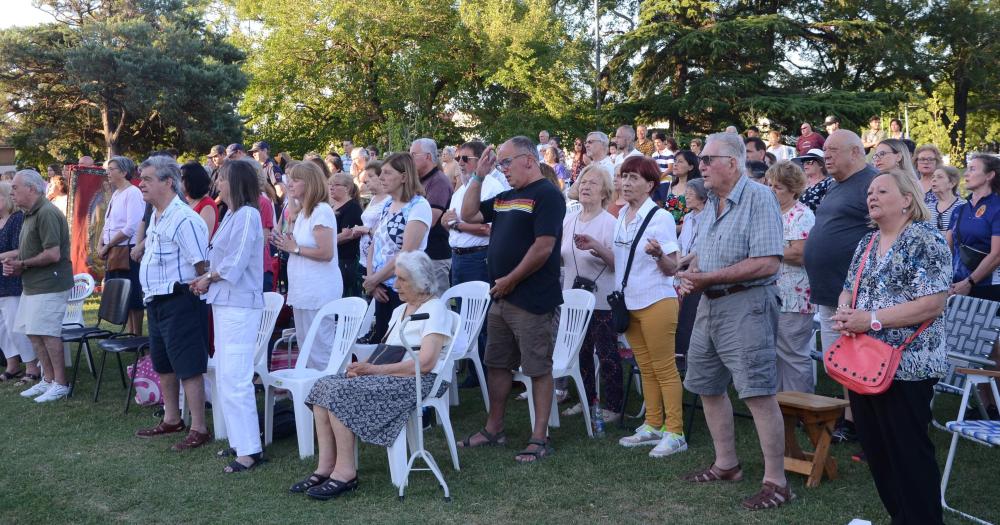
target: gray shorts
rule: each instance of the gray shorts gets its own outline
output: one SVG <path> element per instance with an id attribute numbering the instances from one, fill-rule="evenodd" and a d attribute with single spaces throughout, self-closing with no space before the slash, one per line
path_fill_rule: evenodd
<path id="1" fill-rule="evenodd" d="M 552 359 L 556 331 L 553 322 L 555 311 L 544 314 L 535 314 L 514 305 L 508 301 L 501 299 L 493 302 L 490 306 L 486 320 L 487 342 L 483 363 L 486 367 L 513 370 L 521 369 L 527 377 L 539 377 L 552 373 Z"/>
<path id="2" fill-rule="evenodd" d="M 713 300 L 704 295 L 699 304 L 687 356 L 688 367 L 684 383 L 685 389 L 700 395 L 724 395 L 731 380 L 741 399 L 777 394 L 776 347 L 775 335 L 777 330 L 778 310 L 776 289 L 773 285 L 757 287 Z"/>

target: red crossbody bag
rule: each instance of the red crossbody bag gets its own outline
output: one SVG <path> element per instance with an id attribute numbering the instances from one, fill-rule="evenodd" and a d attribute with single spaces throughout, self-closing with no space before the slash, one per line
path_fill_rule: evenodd
<path id="1" fill-rule="evenodd" d="M 931 324 L 933 319 L 923 322 L 916 331 L 899 347 L 893 347 L 866 334 L 856 334 L 840 336 L 826 352 L 824 358 L 828 375 L 839 383 L 855 393 L 867 395 L 879 394 L 884 392 L 890 387 L 900 362 L 903 350 L 923 331 Z M 872 236 L 861 261 L 854 281 L 851 308 L 855 308 L 860 280 L 865 265 L 878 234 Z"/>

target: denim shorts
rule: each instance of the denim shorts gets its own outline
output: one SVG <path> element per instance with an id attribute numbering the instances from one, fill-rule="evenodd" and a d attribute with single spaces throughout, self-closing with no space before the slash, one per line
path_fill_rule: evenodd
<path id="1" fill-rule="evenodd" d="M 755 287 L 741 292 L 714 299 L 703 296 L 699 304 L 687 356 L 687 371 L 684 383 L 685 389 L 700 395 L 724 395 L 731 380 L 741 399 L 777 394 L 777 359 L 775 335 L 777 330 L 778 308 L 776 286 L 768 285 Z"/>

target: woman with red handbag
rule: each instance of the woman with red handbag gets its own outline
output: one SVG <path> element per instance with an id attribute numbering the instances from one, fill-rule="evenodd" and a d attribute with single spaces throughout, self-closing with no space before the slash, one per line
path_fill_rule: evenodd
<path id="1" fill-rule="evenodd" d="M 912 175 L 895 168 L 873 179 L 866 198 L 870 216 L 878 229 L 864 237 L 857 247 L 840 300 L 833 327 L 844 335 L 828 349 L 825 358 L 828 373 L 851 390 L 849 397 L 859 435 L 879 495 L 894 523 L 942 523 L 940 476 L 928 428 L 931 418 L 930 402 L 935 384 L 947 369 L 943 314 L 951 281 L 951 258 L 947 244 L 934 225 L 928 222 L 929 212 L 923 201 L 923 192 Z"/>

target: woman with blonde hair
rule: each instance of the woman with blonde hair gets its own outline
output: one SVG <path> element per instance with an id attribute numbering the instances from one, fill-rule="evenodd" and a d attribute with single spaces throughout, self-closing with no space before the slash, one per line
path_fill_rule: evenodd
<path id="1" fill-rule="evenodd" d="M 916 180 L 919 178 L 913 168 L 913 164 L 909 150 L 903 141 L 896 139 L 884 139 L 877 144 L 871 156 L 874 167 L 882 173 L 885 173 L 894 168 L 899 169 L 908 174 Z"/>
<path id="2" fill-rule="evenodd" d="M 934 171 L 944 165 L 941 151 L 934 144 L 924 144 L 919 146 L 914 150 L 913 157 L 913 165 L 919 177 L 921 186 L 925 193 L 925 201 L 928 205 L 933 204 L 934 194 L 931 188 L 931 178 L 933 177 Z"/>
<path id="3" fill-rule="evenodd" d="M 429 230 L 432 222 L 430 203 L 423 196 L 424 191 L 411 155 L 407 153 L 397 153 L 389 156 L 382 164 L 379 181 L 387 197 L 384 202 L 375 228 L 372 234 L 372 245 L 368 252 L 367 275 L 363 283 L 364 291 L 376 300 L 375 325 L 371 340 L 380 341 L 388 329 L 389 316 L 401 303 L 398 293 L 393 288 L 395 281 L 395 260 L 399 253 L 426 249 Z M 440 294 L 441 289 L 432 291 Z"/>
<path id="4" fill-rule="evenodd" d="M 0 382 L 7 382 L 18 378 L 25 374 L 27 378 L 20 383 L 27 384 L 39 381 L 41 374 L 32 345 L 25 335 L 14 331 L 14 321 L 22 292 L 21 276 L 17 275 L 0 275 L 0 348 L 6 360 L 6 370 L 0 374 Z M 0 184 L 0 253 L 18 249 L 20 232 L 24 218 L 24 213 L 16 208 L 11 195 L 11 183 L 3 180 Z M 26 366 L 26 371 L 22 372 L 20 366 L 23 361 Z"/>
<path id="5" fill-rule="evenodd" d="M 338 229 L 335 215 L 328 202 L 327 184 L 322 171 L 314 162 L 304 162 L 293 167 L 289 172 L 288 191 L 288 218 L 292 232 L 272 236 L 272 243 L 278 249 L 288 253 L 288 286 L 287 303 L 292 305 L 297 339 L 303 341 L 319 310 L 328 303 L 342 297 L 343 284 L 338 263 L 335 239 Z M 317 348 L 327 349 L 327 353 L 311 353 L 308 366 L 323 370 L 329 357 L 328 350 L 332 347 L 333 327 L 330 321 L 330 328 L 318 331 L 322 340 Z"/>

